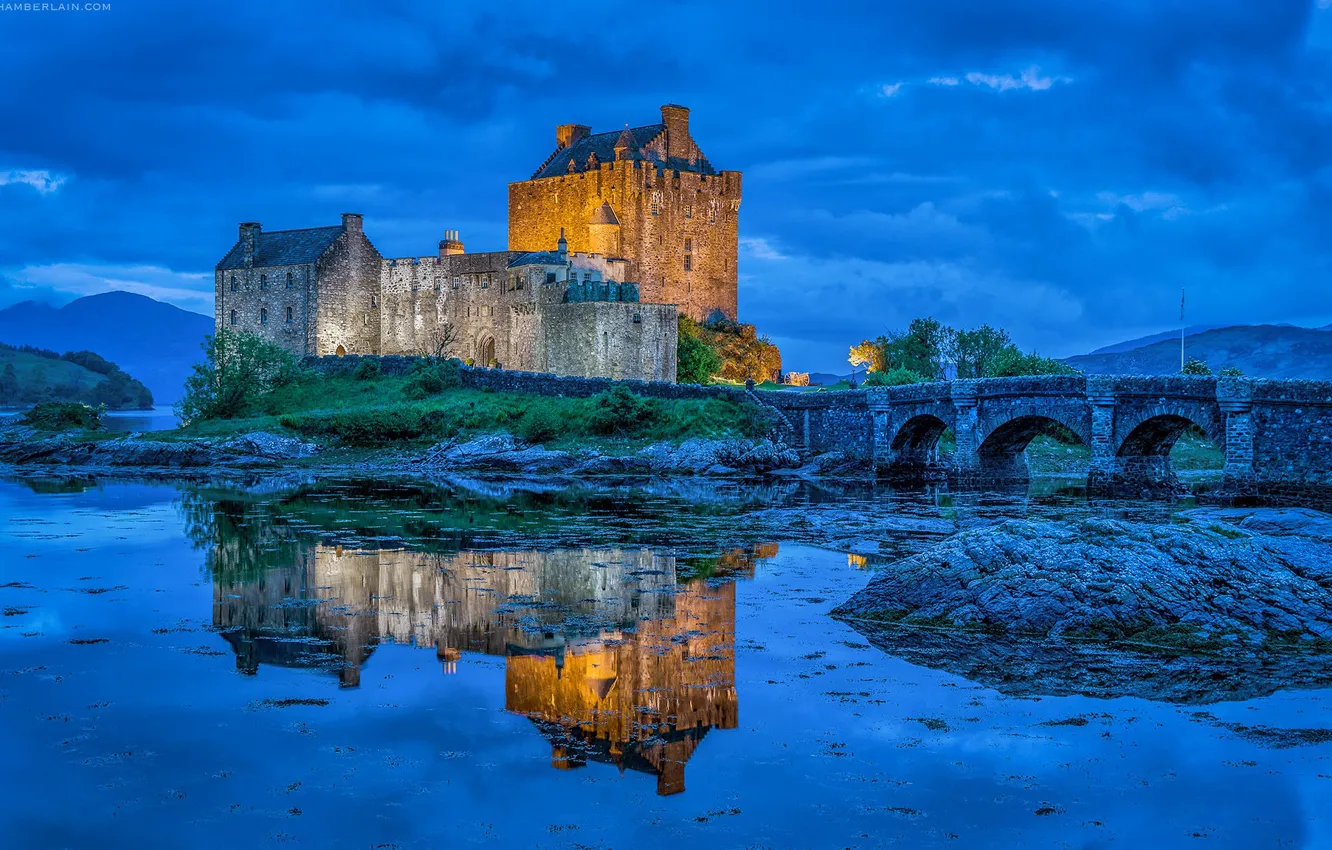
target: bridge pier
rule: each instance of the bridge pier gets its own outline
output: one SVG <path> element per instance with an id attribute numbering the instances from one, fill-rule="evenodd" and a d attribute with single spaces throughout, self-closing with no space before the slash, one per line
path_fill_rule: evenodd
<path id="1" fill-rule="evenodd" d="M 1254 424 L 1252 420 L 1253 398 L 1253 381 L 1242 378 L 1220 378 L 1217 384 L 1217 402 L 1224 419 L 1225 436 L 1223 476 L 1223 495 L 1232 498 L 1253 497 L 1257 492 L 1257 482 L 1254 469 Z"/>

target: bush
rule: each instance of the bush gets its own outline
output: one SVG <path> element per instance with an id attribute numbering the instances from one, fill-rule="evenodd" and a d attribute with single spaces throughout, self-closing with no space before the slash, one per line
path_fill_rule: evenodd
<path id="1" fill-rule="evenodd" d="M 74 429 L 97 430 L 102 427 L 101 416 L 102 409 L 75 402 L 45 402 L 37 405 L 25 413 L 22 419 L 23 423 L 42 430 L 59 431 Z"/>
<path id="2" fill-rule="evenodd" d="M 378 361 L 365 359 L 359 362 L 353 372 L 353 379 L 364 381 L 372 380 L 380 375 L 381 369 Z"/>
<path id="3" fill-rule="evenodd" d="M 531 443 L 545 443 L 557 437 L 568 429 L 568 425 L 549 405 L 536 403 L 531 406 L 518 418 L 515 429 L 518 436 Z"/>
<path id="4" fill-rule="evenodd" d="M 1188 376 L 1208 376 L 1212 375 L 1211 369 L 1206 362 L 1195 358 L 1190 358 L 1182 367 L 1180 374 Z"/>
<path id="5" fill-rule="evenodd" d="M 1232 366 L 1228 366 L 1219 370 L 1218 375 L 1221 377 L 1244 377 L 1244 372 L 1237 367 Z"/>
<path id="6" fill-rule="evenodd" d="M 249 333 L 223 330 L 205 339 L 203 361 L 194 365 L 192 374 L 187 378 L 184 397 L 175 405 L 175 411 L 185 424 L 200 420 L 237 418 L 253 413 L 274 389 L 292 383 L 301 376 L 299 363 L 292 353 L 278 344 Z"/>
<path id="7" fill-rule="evenodd" d="M 592 398 L 589 425 L 594 433 L 605 435 L 627 435 L 639 432 L 660 420 L 663 412 L 658 402 L 638 396 L 622 386 L 617 386 Z"/>
<path id="8" fill-rule="evenodd" d="M 411 372 L 404 393 L 409 399 L 418 400 L 439 394 L 448 389 L 461 387 L 461 373 L 460 364 L 455 360 L 445 360 L 439 361 L 428 358 L 417 362 Z"/>
<path id="9" fill-rule="evenodd" d="M 869 373 L 863 382 L 863 386 L 870 387 L 885 387 L 900 386 L 927 382 L 927 378 L 920 374 L 904 367 L 899 366 L 883 371 L 874 371 Z"/>
<path id="10" fill-rule="evenodd" d="M 1015 346 L 997 354 L 986 364 L 983 377 L 1007 377 L 1053 375 L 1069 375 L 1078 374 L 1078 370 L 1059 360 L 1042 356 L 1034 352 L 1027 354 L 1021 353 Z"/>
<path id="11" fill-rule="evenodd" d="M 685 317 L 680 317 L 677 346 L 677 382 L 704 385 L 710 383 L 713 376 L 721 373 L 723 366 L 722 358 L 713 346 L 706 342 L 698 335 L 697 326 Z"/>
<path id="12" fill-rule="evenodd" d="M 440 417 L 436 413 L 414 405 L 398 405 L 391 407 L 360 409 L 336 412 L 286 415 L 279 420 L 282 425 L 305 436 L 316 437 L 332 437 L 351 444 L 368 445 L 391 441 L 416 439 L 444 431 Z"/>

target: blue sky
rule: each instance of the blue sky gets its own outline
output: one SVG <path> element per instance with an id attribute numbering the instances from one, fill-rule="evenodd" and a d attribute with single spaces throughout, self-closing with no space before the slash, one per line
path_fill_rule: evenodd
<path id="1" fill-rule="evenodd" d="M 581 2 L 574 10 L 542 3 L 193 3 L 114 0 L 106 11 L 24 11 L 0 5 L 0 306 L 29 298 L 59 301 L 112 288 L 133 289 L 204 313 L 211 310 L 211 268 L 234 241 L 237 221 L 254 219 L 273 229 L 337 223 L 341 211 L 362 211 L 370 237 L 387 257 L 429 254 L 445 228 L 459 229 L 473 251 L 505 248 L 506 183 L 528 177 L 553 148 L 555 124 L 578 121 L 602 129 L 656 122 L 662 102 L 689 105 L 694 135 L 716 167 L 746 172 L 741 222 L 741 316 L 781 344 L 788 368 L 844 369 L 847 345 L 930 313 L 951 324 L 1006 326 L 1022 346 L 1061 356 L 1177 325 L 1180 287 L 1189 289 L 1189 323 L 1332 323 L 1332 5 L 1332 0 L 1119 0 L 937 0 L 927 3 L 662 2 L 640 13 L 620 3 Z"/>

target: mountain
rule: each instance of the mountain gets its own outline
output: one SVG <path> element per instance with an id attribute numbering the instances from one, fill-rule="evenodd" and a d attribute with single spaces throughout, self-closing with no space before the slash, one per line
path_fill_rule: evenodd
<path id="1" fill-rule="evenodd" d="M 1325 330 L 1283 325 L 1246 325 L 1211 329 L 1187 336 L 1185 343 L 1185 357 L 1203 360 L 1215 371 L 1228 366 L 1237 367 L 1249 376 L 1267 378 L 1298 378 L 1332 380 L 1332 334 Z M 1111 346 L 1089 354 L 1067 358 L 1066 362 L 1078 369 L 1091 374 L 1121 374 L 1130 375 L 1175 374 L 1180 370 L 1180 347 L 1178 337 L 1174 336 L 1129 350 L 1110 351 L 1120 346 Z"/>
<path id="2" fill-rule="evenodd" d="M 61 352 L 90 350 L 113 362 L 148 386 L 158 404 L 168 404 L 178 399 L 191 366 L 202 357 L 201 345 L 205 336 L 213 332 L 213 319 L 140 295 L 120 290 L 79 298 L 59 308 L 29 300 L 0 310 L 0 341 L 12 345 L 29 345 Z"/>
<path id="3" fill-rule="evenodd" d="M 1093 350 L 1090 355 L 1118 353 L 1134 350 L 1158 342 L 1172 339 L 1178 341 L 1180 334 L 1180 329 L 1175 329 L 1167 331 L 1117 343 Z M 1220 327 L 1215 325 L 1201 325 L 1185 327 L 1186 337 Z"/>
<path id="4" fill-rule="evenodd" d="M 154 402 L 148 389 L 113 363 L 88 351 L 63 353 L 29 347 L 19 348 L 0 343 L 0 406 L 25 406 L 46 401 L 79 402 L 95 405 L 106 405 L 108 409 L 117 410 L 150 408 Z"/>

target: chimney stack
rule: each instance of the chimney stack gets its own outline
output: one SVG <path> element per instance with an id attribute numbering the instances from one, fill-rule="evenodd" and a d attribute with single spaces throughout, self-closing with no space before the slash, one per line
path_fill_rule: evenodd
<path id="1" fill-rule="evenodd" d="M 353 213 L 342 213 L 342 227 L 348 232 L 353 232 L 357 233 L 362 232 L 363 224 L 363 218 L 361 214 Z"/>
<path id="2" fill-rule="evenodd" d="M 689 131 L 689 109 L 683 106 L 672 104 L 666 104 L 661 107 L 662 123 L 666 126 L 667 140 L 667 154 L 668 158 L 691 159 L 693 147 Z"/>
<path id="3" fill-rule="evenodd" d="M 242 249 L 244 266 L 250 269 L 253 265 L 256 250 L 257 238 L 261 231 L 261 225 L 257 222 L 241 222 L 239 226 L 239 239 Z"/>
<path id="4" fill-rule="evenodd" d="M 571 124 L 557 125 L 557 148 L 562 149 L 571 146 L 590 134 L 591 129 L 588 125 Z"/>
<path id="5" fill-rule="evenodd" d="M 458 230 L 446 230 L 444 239 L 439 242 L 439 253 L 440 257 L 455 255 L 459 255 L 465 253 L 464 245 L 460 239 L 460 234 Z"/>

